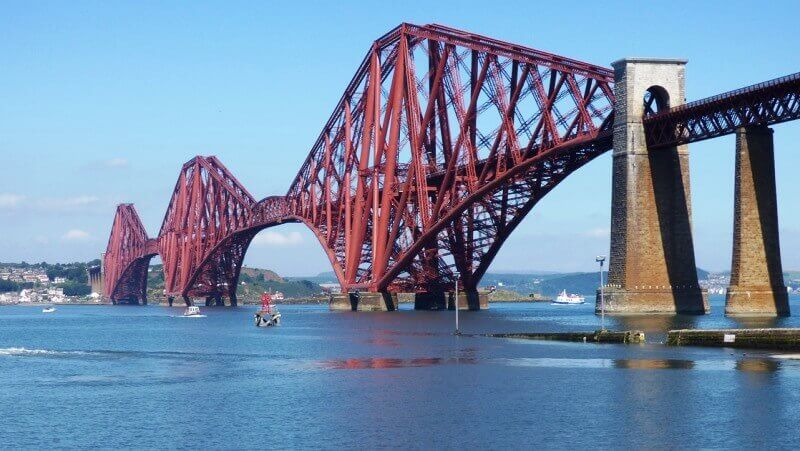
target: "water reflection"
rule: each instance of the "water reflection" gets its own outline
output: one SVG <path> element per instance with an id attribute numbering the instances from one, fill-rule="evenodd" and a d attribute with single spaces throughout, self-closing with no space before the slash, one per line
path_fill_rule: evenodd
<path id="1" fill-rule="evenodd" d="M 781 324 L 786 322 L 784 317 L 770 317 L 746 316 L 736 317 L 727 317 L 734 323 L 736 328 L 765 328 L 786 327 Z"/>
<path id="2" fill-rule="evenodd" d="M 695 362 L 691 360 L 671 359 L 614 359 L 614 368 L 625 369 L 649 370 L 662 369 L 693 369 L 695 366 Z"/>
<path id="3" fill-rule="evenodd" d="M 375 337 L 364 340 L 364 344 L 365 343 L 378 346 L 391 347 L 398 347 L 399 343 L 395 340 L 387 338 L 381 337 Z"/>
<path id="4" fill-rule="evenodd" d="M 612 320 L 620 330 L 641 330 L 645 332 L 663 332 L 674 329 L 680 329 L 695 328 L 700 317 L 696 315 L 621 315 L 612 317 Z"/>
<path id="5" fill-rule="evenodd" d="M 502 363 L 513 366 L 519 366 L 543 368 L 582 368 L 591 369 L 608 368 L 638 370 L 676 370 L 711 371 L 736 371 L 756 373 L 774 373 L 780 369 L 781 364 L 778 360 L 766 358 L 753 358 L 734 361 L 726 359 L 697 360 L 681 359 L 613 359 L 591 358 L 582 359 L 568 358 L 515 358 L 511 359 L 499 359 Z"/>
<path id="6" fill-rule="evenodd" d="M 746 372 L 765 373 L 770 373 L 777 372 L 781 366 L 781 362 L 773 359 L 743 359 L 736 362 L 735 368 L 740 371 Z"/>
<path id="7" fill-rule="evenodd" d="M 474 364 L 478 363 L 476 359 L 468 357 L 464 358 L 447 358 L 431 357 L 429 358 L 415 358 L 411 359 L 391 358 L 359 358 L 321 361 L 317 365 L 325 369 L 348 370 L 375 369 L 389 369 L 400 368 L 423 367 L 433 366 L 447 364 Z"/>

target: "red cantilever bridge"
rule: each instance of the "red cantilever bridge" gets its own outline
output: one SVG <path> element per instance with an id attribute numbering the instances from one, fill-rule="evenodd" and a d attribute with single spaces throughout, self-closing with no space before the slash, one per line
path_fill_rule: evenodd
<path id="1" fill-rule="evenodd" d="M 158 235 L 149 238 L 132 204 L 118 205 L 104 261 L 105 295 L 115 301 L 145 301 L 147 268 L 153 255 L 162 256 L 167 296 L 236 301 L 236 289 L 243 258 L 252 239 L 260 230 L 288 222 L 303 222 L 313 231 L 327 254 L 342 289 L 375 292 L 436 292 L 452 286 L 456 272 L 463 290 L 473 291 L 507 237 L 541 198 L 574 171 L 611 148 L 615 109 L 614 70 L 438 25 L 402 24 L 374 42 L 285 194 L 257 200 L 215 157 L 194 157 L 182 167 Z M 800 117 L 800 74 L 678 107 L 646 116 L 647 142 L 652 147 L 682 144 L 730 133 L 748 124 L 772 124 Z"/>

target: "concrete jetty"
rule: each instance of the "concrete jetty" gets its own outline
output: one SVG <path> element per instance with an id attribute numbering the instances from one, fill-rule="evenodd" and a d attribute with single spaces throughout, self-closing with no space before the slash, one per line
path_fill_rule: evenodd
<path id="1" fill-rule="evenodd" d="M 723 329 L 707 330 L 685 329 L 668 331 L 667 345 L 674 346 L 697 346 L 754 349 L 791 350 L 800 350 L 800 328 L 759 328 L 755 329 Z"/>
<path id="2" fill-rule="evenodd" d="M 509 338 L 518 339 L 541 340 L 566 341 L 575 342 L 610 343 L 632 344 L 645 342 L 645 335 L 643 331 L 619 331 L 597 330 L 589 332 L 569 332 L 547 333 L 518 333 L 496 334 L 487 334 L 486 336 L 498 338 Z"/>

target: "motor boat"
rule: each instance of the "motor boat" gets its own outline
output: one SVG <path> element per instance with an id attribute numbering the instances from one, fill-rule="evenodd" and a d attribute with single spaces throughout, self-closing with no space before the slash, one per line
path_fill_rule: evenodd
<path id="1" fill-rule="evenodd" d="M 42 310 L 42 313 L 52 313 L 56 311 L 56 308 L 51 306 L 52 307 L 47 307 Z"/>
<path id="2" fill-rule="evenodd" d="M 577 294 L 567 294 L 565 289 L 563 290 L 552 303 L 558 305 L 568 305 L 585 304 L 585 297 Z"/>
<path id="3" fill-rule="evenodd" d="M 279 312 L 275 311 L 271 313 L 267 313 L 262 311 L 259 311 L 254 315 L 255 319 L 255 325 L 258 327 L 269 327 L 276 326 L 280 325 L 281 314 Z"/>
<path id="4" fill-rule="evenodd" d="M 198 306 L 191 306 L 187 307 L 182 316 L 185 317 L 205 317 L 205 315 L 202 315 Z"/>
<path id="5" fill-rule="evenodd" d="M 281 319 L 281 313 L 271 305 L 271 295 L 265 291 L 262 295 L 262 309 L 254 314 L 255 324 L 258 327 L 271 327 L 280 325 Z"/>

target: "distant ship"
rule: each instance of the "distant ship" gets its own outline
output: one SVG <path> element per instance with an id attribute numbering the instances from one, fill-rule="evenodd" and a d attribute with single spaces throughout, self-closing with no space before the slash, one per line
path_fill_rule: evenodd
<path id="1" fill-rule="evenodd" d="M 275 292 L 275 293 L 271 295 L 271 300 L 274 301 L 283 301 L 284 299 L 284 295 L 282 292 L 278 291 Z"/>
<path id="2" fill-rule="evenodd" d="M 563 290 L 552 303 L 555 304 L 565 304 L 569 305 L 574 304 L 585 304 L 585 297 L 577 294 L 567 294 L 565 289 Z"/>

